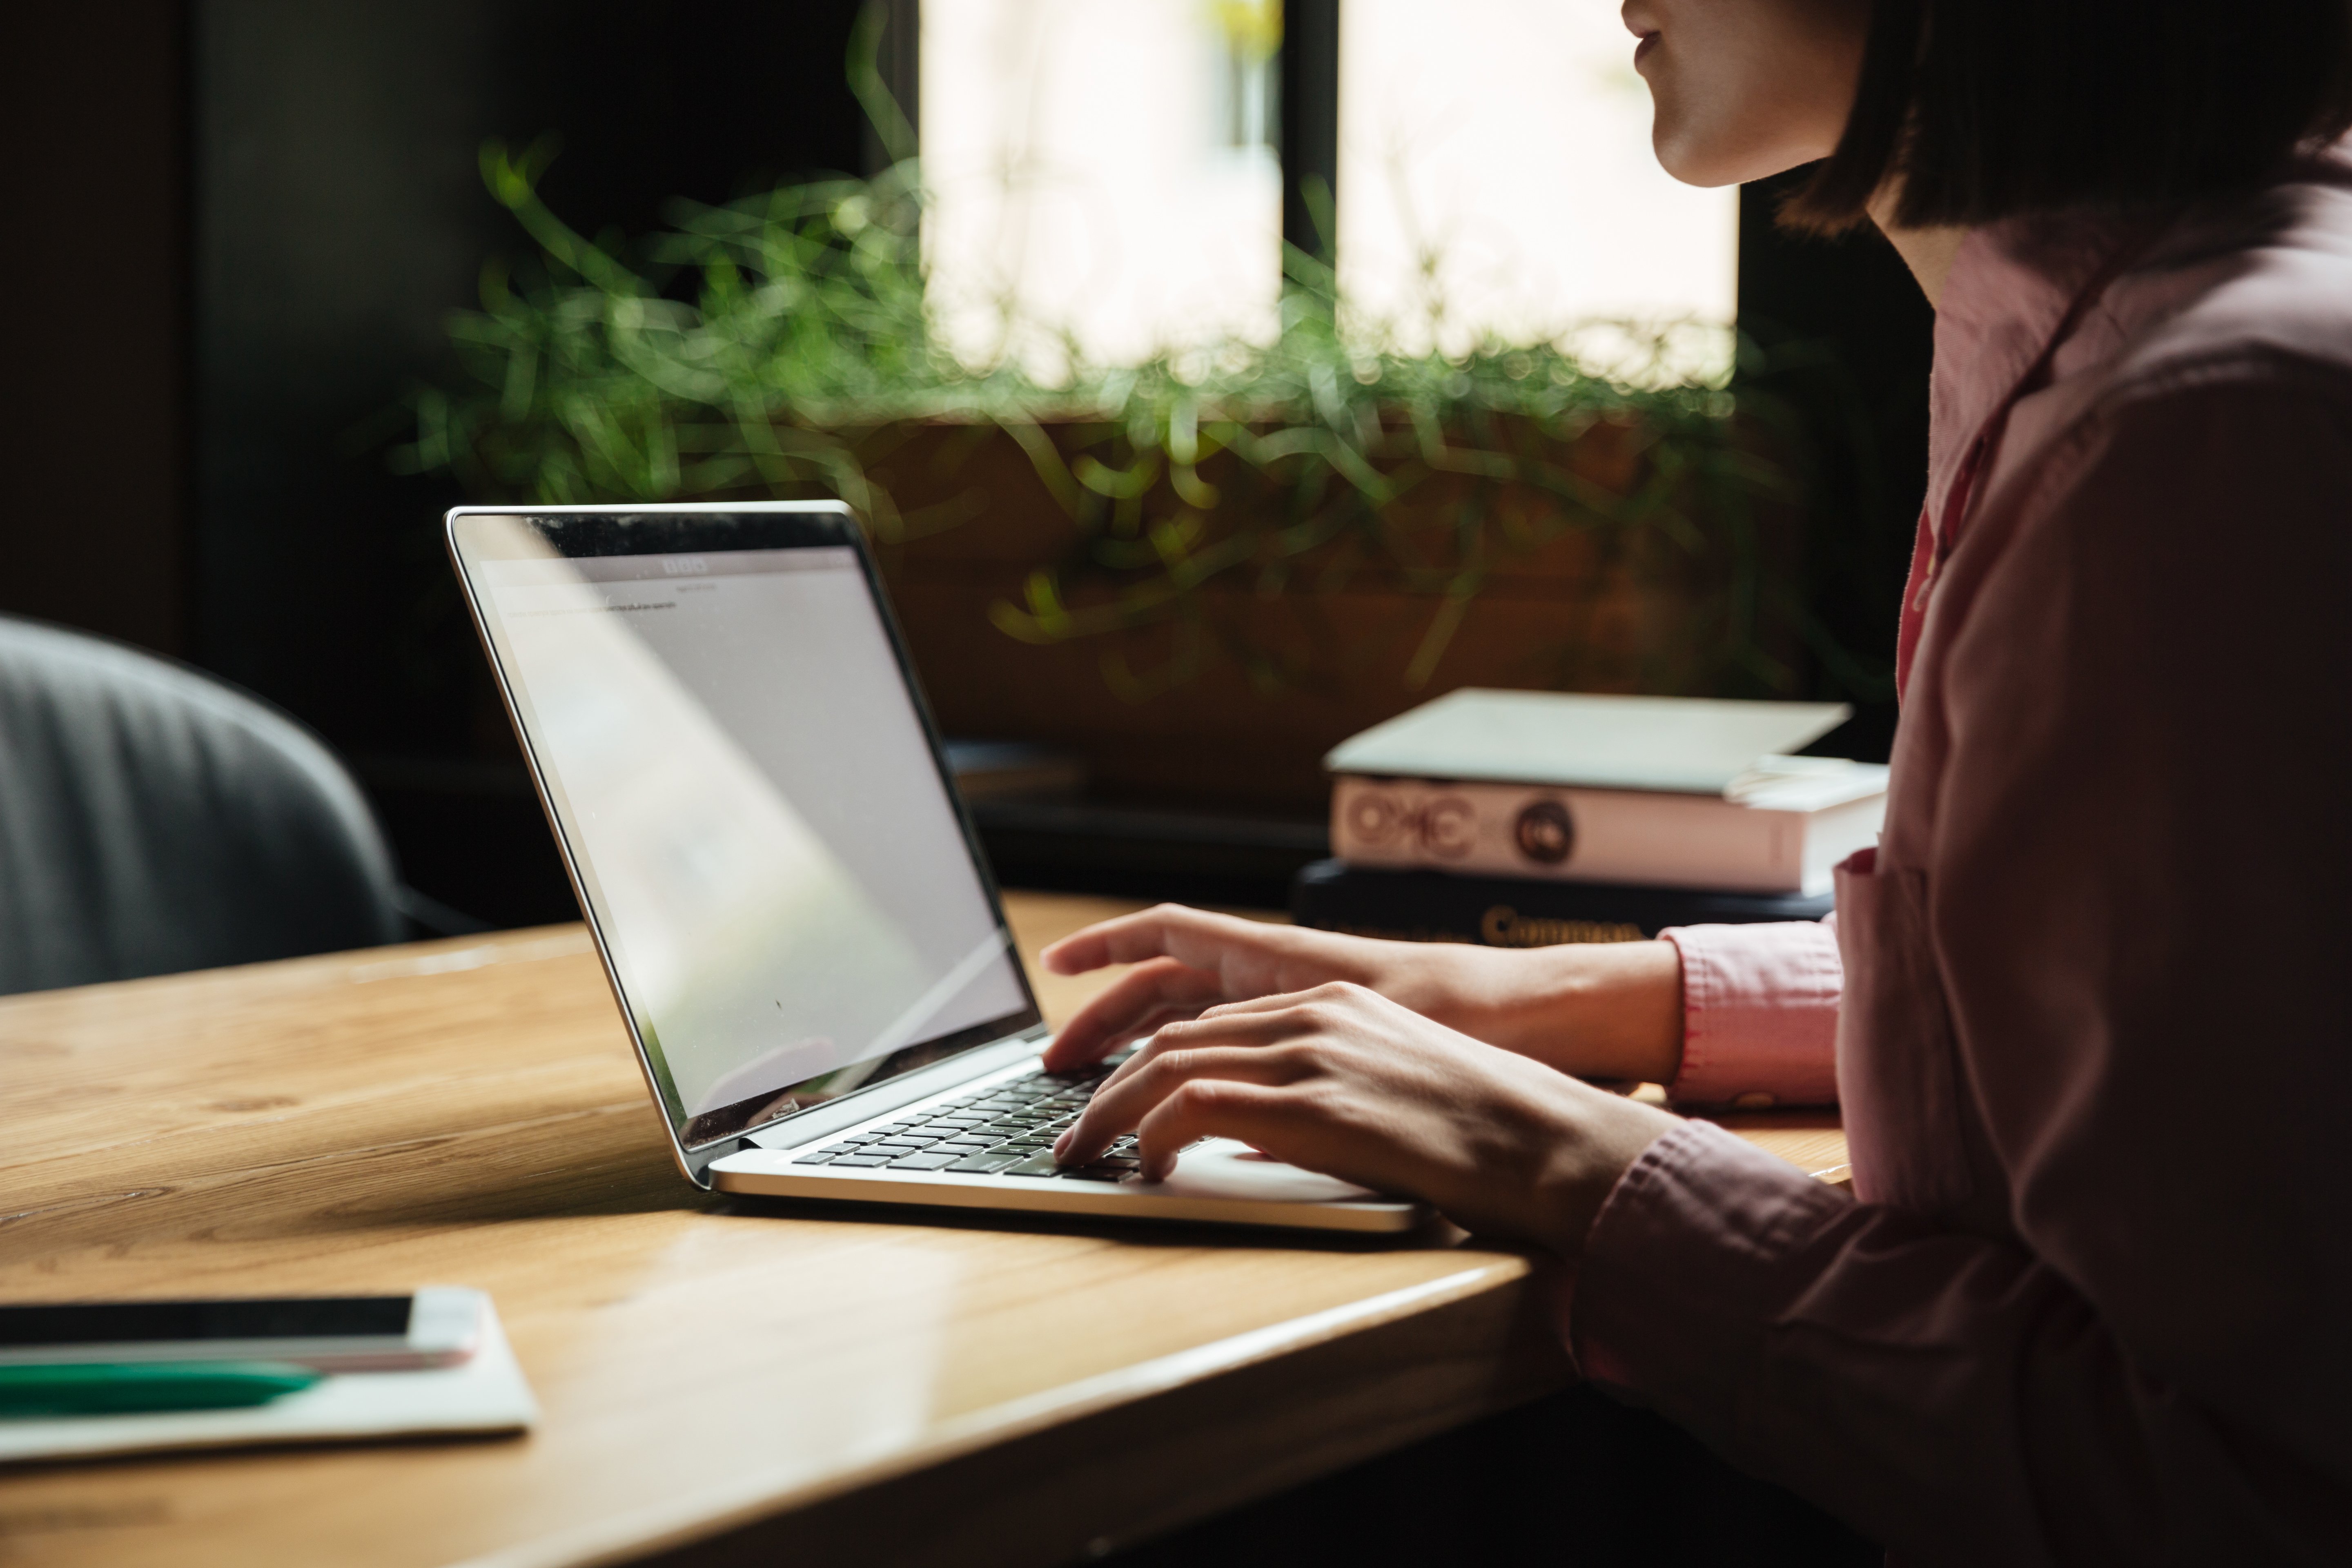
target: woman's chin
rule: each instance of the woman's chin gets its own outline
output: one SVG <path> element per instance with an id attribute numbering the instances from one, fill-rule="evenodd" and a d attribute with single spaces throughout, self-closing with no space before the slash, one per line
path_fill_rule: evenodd
<path id="1" fill-rule="evenodd" d="M 1653 144 L 1657 162 L 1669 175 L 1680 183 L 1696 187 L 1712 188 L 1739 183 L 1737 174 L 1727 176 L 1721 172 L 1727 161 L 1713 149 L 1691 146 L 1687 140 L 1661 132 L 1654 132 Z"/>
<path id="2" fill-rule="evenodd" d="M 1654 121 L 1653 146 L 1657 162 L 1667 174 L 1680 183 L 1699 188 L 1720 188 L 1766 178 L 1819 159 L 1824 152 L 1789 150 L 1777 153 L 1768 151 L 1757 141 L 1742 137 L 1696 133 L 1662 114 Z"/>

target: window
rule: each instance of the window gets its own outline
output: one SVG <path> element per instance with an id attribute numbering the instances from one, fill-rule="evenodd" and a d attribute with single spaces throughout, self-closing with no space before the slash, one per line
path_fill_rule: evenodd
<path id="1" fill-rule="evenodd" d="M 1225 334 L 1268 332 L 1280 284 L 1281 175 L 1274 145 L 1280 0 L 925 0 L 921 15 L 922 154 L 934 201 L 925 235 L 935 304 L 949 342 L 975 363 L 1012 354 L 1051 375 L 1070 352 L 1112 363 Z M 1581 331 L 1588 349 L 1611 352 L 1584 324 L 1601 320 L 1703 322 L 1680 368 L 1713 368 L 1726 359 L 1736 301 L 1737 194 L 1681 187 L 1657 168 L 1648 145 L 1648 93 L 1631 68 L 1633 44 L 1610 5 L 1568 0 L 1343 0 L 1337 237 L 1341 285 L 1361 329 L 1391 331 L 1403 347 L 1462 349 L 1487 333 L 1524 341 Z"/>
<path id="2" fill-rule="evenodd" d="M 1457 351 L 1488 332 L 1522 342 L 1550 338 L 1588 321 L 1698 321 L 1712 328 L 1685 351 L 1726 363 L 1736 309 L 1738 193 L 1685 187 L 1662 171 L 1649 148 L 1650 97 L 1631 65 L 1633 43 L 1612 5 L 1566 0 L 1345 0 L 1342 11 L 1338 237 L 1341 288 L 1364 317 L 1391 324 L 1412 348 L 1432 341 Z"/>
<path id="3" fill-rule="evenodd" d="M 1082 354 L 1103 363 L 1141 359 L 1159 348 L 1269 329 L 1279 286 L 1280 171 L 1273 143 L 1272 53 L 1280 34 L 1276 0 L 927 0 L 922 8 L 921 152 L 934 202 L 925 232 L 935 307 L 949 341 L 967 360 L 988 361 L 1010 352 L 1051 374 L 1066 331 Z"/>

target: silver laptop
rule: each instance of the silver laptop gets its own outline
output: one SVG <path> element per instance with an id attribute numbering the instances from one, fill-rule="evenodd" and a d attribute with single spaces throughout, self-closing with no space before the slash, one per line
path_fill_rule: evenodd
<path id="1" fill-rule="evenodd" d="M 446 521 L 456 566 L 682 1173 L 702 1187 L 754 1194 L 1367 1232 L 1409 1230 L 1425 1210 L 1216 1139 L 1188 1148 L 1165 1181 L 1142 1182 L 1129 1141 L 1084 1170 L 1056 1167 L 1049 1151 L 1105 1071 L 1048 1076 L 1039 1065 L 1046 1031 L 856 524 L 839 502 L 700 507 L 456 509 Z"/>

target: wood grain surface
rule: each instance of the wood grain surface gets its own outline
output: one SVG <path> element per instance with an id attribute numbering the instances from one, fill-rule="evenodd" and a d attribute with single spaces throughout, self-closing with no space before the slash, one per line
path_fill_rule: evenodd
<path id="1" fill-rule="evenodd" d="M 398 1291 L 434 1282 L 488 1289 L 545 1412 L 527 1438 L 121 1460 L 0 1472 L 0 1563 L 556 1565 L 646 1561 L 1018 1564 L 1071 1561 L 1276 1489 L 1556 1387 L 1567 1373 L 1545 1321 L 1545 1279 L 1528 1258 L 1444 1231 L 1379 1244 L 761 1204 L 699 1194 L 677 1175 L 584 931 L 571 926 L 0 999 L 0 1068 L 8 1107 L 0 1154 L 0 1300 Z M 1007 900 L 1024 952 L 1128 904 L 1017 893 Z M 1811 1170 L 1843 1161 L 1833 1122 L 1784 1114 L 1742 1131 Z M 1037 978 L 1048 1017 L 1061 1017 L 1108 977 Z"/>

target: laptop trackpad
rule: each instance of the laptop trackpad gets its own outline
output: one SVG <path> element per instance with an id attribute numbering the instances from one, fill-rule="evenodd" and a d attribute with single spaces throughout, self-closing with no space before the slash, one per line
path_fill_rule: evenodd
<path id="1" fill-rule="evenodd" d="M 1312 1173 L 1272 1159 L 1239 1142 L 1215 1137 L 1183 1152 L 1169 1178 L 1150 1190 L 1188 1197 L 1302 1203 L 1381 1200 L 1384 1195 L 1334 1177 Z"/>

